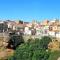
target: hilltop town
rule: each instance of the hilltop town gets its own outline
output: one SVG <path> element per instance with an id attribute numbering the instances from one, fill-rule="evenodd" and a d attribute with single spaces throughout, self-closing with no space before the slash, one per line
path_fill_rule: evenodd
<path id="1" fill-rule="evenodd" d="M 15 31 L 17 34 L 30 35 L 49 35 L 55 37 L 60 38 L 60 20 L 59 19 L 55 19 L 49 20 L 45 19 L 47 20 L 43 20 L 42 22 L 37 22 L 34 20 L 31 22 L 25 22 L 20 20 L 18 21 L 14 21 L 8 20 L 4 21 L 0 21 L 0 32 L 2 33 L 3 32 L 7 32 L 7 33 Z"/>

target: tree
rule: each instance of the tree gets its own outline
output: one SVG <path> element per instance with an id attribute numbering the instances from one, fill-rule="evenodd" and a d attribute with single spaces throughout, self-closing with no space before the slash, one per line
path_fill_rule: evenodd
<path id="1" fill-rule="evenodd" d="M 36 38 L 34 42 L 33 39 L 29 39 L 28 42 L 24 43 L 20 45 L 18 46 L 20 47 L 17 47 L 13 58 L 15 58 L 17 60 L 47 60 L 48 59 L 50 54 L 49 51 L 44 50 L 46 49 L 42 49 L 41 50 L 41 46 L 39 46 L 43 44 L 40 44 L 43 39 L 43 37 L 41 40 L 37 38 Z M 48 39 L 47 38 L 47 40 L 48 40 Z M 43 45 L 42 47 L 43 48 Z"/>
<path id="2" fill-rule="evenodd" d="M 19 20 L 19 23 L 23 24 L 23 21 L 21 20 Z"/>
<path id="3" fill-rule="evenodd" d="M 24 42 L 24 40 L 22 36 L 23 35 L 19 35 L 12 33 L 14 34 L 10 35 L 10 40 L 8 42 L 8 46 L 7 47 L 9 48 L 16 49 L 17 46 Z"/>
<path id="4" fill-rule="evenodd" d="M 48 49 L 48 45 L 50 41 L 51 43 L 52 39 L 48 36 L 43 36 L 41 39 L 40 43 L 40 47 L 43 49 Z"/>

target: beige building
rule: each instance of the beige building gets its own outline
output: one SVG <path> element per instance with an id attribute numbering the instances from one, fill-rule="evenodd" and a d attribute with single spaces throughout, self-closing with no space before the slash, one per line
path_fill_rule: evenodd
<path id="1" fill-rule="evenodd" d="M 60 22 L 58 21 L 54 21 L 56 22 L 50 22 L 49 27 L 50 25 L 50 27 L 49 31 L 60 32 Z"/>
<path id="2" fill-rule="evenodd" d="M 55 21 L 49 22 L 49 35 L 54 35 L 52 36 L 59 37 L 60 39 L 60 21 L 56 20 Z"/>

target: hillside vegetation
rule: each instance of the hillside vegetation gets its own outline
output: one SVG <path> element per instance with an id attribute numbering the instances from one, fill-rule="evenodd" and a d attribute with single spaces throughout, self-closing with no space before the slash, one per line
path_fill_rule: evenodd
<path id="1" fill-rule="evenodd" d="M 48 51 L 48 45 L 50 41 L 51 43 L 52 39 L 50 37 L 46 36 L 43 36 L 45 37 L 41 37 L 43 38 L 41 39 L 36 38 L 35 40 L 31 39 L 30 38 L 27 42 L 20 45 L 18 46 L 20 47 L 17 47 L 13 57 L 9 58 L 11 60 L 15 60 L 13 59 L 20 60 L 48 60 L 48 59 L 50 55 L 50 51 Z"/>

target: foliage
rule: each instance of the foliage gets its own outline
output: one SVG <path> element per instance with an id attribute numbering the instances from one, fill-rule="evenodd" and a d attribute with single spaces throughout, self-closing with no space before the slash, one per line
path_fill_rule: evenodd
<path id="1" fill-rule="evenodd" d="M 19 20 L 19 23 L 23 24 L 23 21 L 21 20 Z"/>
<path id="2" fill-rule="evenodd" d="M 15 58 L 16 60 L 48 60 L 50 53 L 49 51 L 46 51 L 46 49 L 44 49 L 45 48 L 45 46 L 47 46 L 48 43 L 50 42 L 50 38 L 49 37 L 43 37 L 42 39 L 39 39 L 37 38 L 35 39 L 35 41 L 33 41 L 33 39 L 29 39 L 28 42 L 20 45 L 19 47 L 17 47 L 13 58 Z M 46 43 L 46 45 L 44 44 L 44 42 Z M 47 40 L 47 42 L 45 42 Z M 13 60 L 13 59 L 10 59 Z M 42 41 L 43 40 L 43 41 Z M 49 40 L 49 41 L 48 41 Z M 45 46 L 44 45 L 45 45 Z M 42 46 L 42 47 L 41 46 Z M 44 46 L 44 47 L 43 46 Z"/>
<path id="3" fill-rule="evenodd" d="M 57 60 L 60 56 L 60 51 L 53 51 L 55 52 L 51 52 L 51 53 L 48 60 Z"/>
<path id="4" fill-rule="evenodd" d="M 49 57 L 49 52 L 47 52 L 44 50 L 38 50 L 34 51 L 34 53 L 32 57 L 32 60 L 47 60 Z"/>
<path id="5" fill-rule="evenodd" d="M 42 49 L 48 49 L 48 45 L 50 41 L 51 43 L 52 39 L 48 36 L 45 36 L 41 38 L 40 45 Z"/>
<path id="6" fill-rule="evenodd" d="M 24 42 L 24 40 L 22 36 L 23 35 L 18 35 L 14 34 L 10 36 L 10 40 L 7 42 L 9 43 L 7 47 L 12 47 L 10 48 L 16 49 L 17 46 Z"/>
<path id="7" fill-rule="evenodd" d="M 15 59 L 14 56 L 10 56 L 6 58 L 9 60 L 14 60 Z"/>

